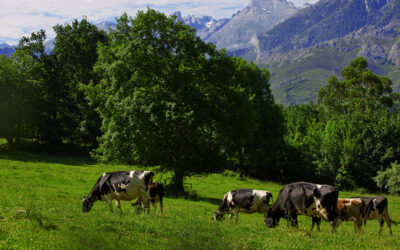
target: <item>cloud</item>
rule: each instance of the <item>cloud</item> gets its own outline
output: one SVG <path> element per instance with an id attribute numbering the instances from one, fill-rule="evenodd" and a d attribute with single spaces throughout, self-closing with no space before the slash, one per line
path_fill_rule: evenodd
<path id="1" fill-rule="evenodd" d="M 52 27 L 57 24 L 63 24 L 68 23 L 76 19 L 80 19 L 85 16 L 94 23 L 106 20 L 113 20 L 124 12 L 133 17 L 138 10 L 144 10 L 148 6 L 164 13 L 169 14 L 180 10 L 183 16 L 194 15 L 198 16 L 209 15 L 217 19 L 221 18 L 228 17 L 247 6 L 250 0 L 196 0 L 192 1 L 176 0 L 71 0 L 67 1 L 63 0 L 2 0 L 2 20 L 0 23 L 0 43 L 16 44 L 22 36 L 28 36 L 33 32 L 45 29 L 48 38 L 51 38 L 55 35 Z M 318 0 L 291 0 L 296 6 L 300 6 L 306 2 L 315 2 Z"/>

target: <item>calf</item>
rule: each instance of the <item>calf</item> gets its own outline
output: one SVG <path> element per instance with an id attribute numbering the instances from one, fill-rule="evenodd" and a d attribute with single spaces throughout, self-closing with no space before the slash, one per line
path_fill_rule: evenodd
<path id="1" fill-rule="evenodd" d="M 112 200 L 115 200 L 116 205 L 121 211 L 120 200 L 133 200 L 139 198 L 143 201 L 145 209 L 148 209 L 149 205 L 149 197 L 150 187 L 154 173 L 149 171 L 117 171 L 115 172 L 111 172 L 105 173 L 99 178 L 90 192 L 87 196 L 83 197 L 83 203 L 82 212 L 86 213 L 90 211 L 94 203 L 98 200 L 105 201 L 110 205 L 110 209 L 112 210 Z"/>
<path id="2" fill-rule="evenodd" d="M 150 192 L 149 197 L 150 195 L 150 199 L 149 199 L 154 208 L 159 201 L 160 204 L 160 210 L 162 215 L 163 213 L 163 202 L 164 188 L 162 184 L 157 182 L 153 182 L 151 185 Z M 134 203 L 130 205 L 134 206 L 134 207 L 139 205 L 142 206 L 143 204 L 141 199 L 140 198 Z"/>
<path id="3" fill-rule="evenodd" d="M 361 229 L 362 223 L 362 221 L 365 216 L 365 212 L 366 206 L 363 200 L 358 198 L 339 198 L 337 203 L 338 215 L 338 222 L 337 226 L 339 226 L 342 221 L 353 221 L 354 223 L 354 228 L 356 232 L 358 230 L 356 229 Z"/>
<path id="4" fill-rule="evenodd" d="M 280 218 L 286 218 L 289 224 L 290 220 L 292 227 L 298 227 L 297 215 L 304 215 L 312 217 L 312 224 L 311 231 L 316 223 L 318 230 L 320 230 L 319 226 L 321 218 L 327 221 L 331 224 L 332 231 L 335 231 L 337 220 L 337 210 L 338 190 L 332 186 L 326 185 L 322 185 L 304 182 L 297 182 L 286 185 L 282 188 L 279 193 L 275 203 L 271 209 L 265 214 L 265 222 L 267 227 L 272 228 L 278 226 Z"/>
<path id="5" fill-rule="evenodd" d="M 272 194 L 270 192 L 262 190 L 244 189 L 239 189 L 237 190 L 232 190 L 225 194 L 221 204 L 218 209 L 213 215 L 213 219 L 216 221 L 222 220 L 225 214 L 229 213 L 229 218 L 235 217 L 236 223 L 239 219 L 238 215 L 239 212 L 250 213 L 258 212 L 259 213 L 263 213 L 267 212 L 270 207 L 269 203 L 272 198 Z"/>
<path id="6" fill-rule="evenodd" d="M 364 197 L 360 196 L 362 197 L 352 197 L 354 198 L 358 198 L 362 200 L 363 200 L 366 205 L 364 221 L 364 224 L 366 224 L 366 220 L 377 219 L 379 219 L 378 220 L 380 224 L 379 233 L 381 233 L 384 222 L 386 221 L 389 231 L 390 234 L 392 234 L 391 223 L 392 223 L 397 226 L 398 222 L 393 221 L 389 216 L 388 211 L 388 202 L 387 198 L 383 196 L 373 197 Z"/>

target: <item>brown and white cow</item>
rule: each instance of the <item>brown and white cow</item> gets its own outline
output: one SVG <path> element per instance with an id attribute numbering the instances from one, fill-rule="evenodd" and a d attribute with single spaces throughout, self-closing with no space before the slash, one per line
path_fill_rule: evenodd
<path id="1" fill-rule="evenodd" d="M 225 194 L 221 204 L 218 209 L 213 215 L 213 219 L 216 221 L 222 220 L 225 214 L 229 213 L 229 218 L 231 219 L 233 215 L 237 222 L 239 218 L 239 212 L 249 213 L 253 213 L 257 212 L 263 214 L 269 210 L 272 205 L 270 205 L 270 200 L 272 200 L 272 194 L 269 192 L 264 190 L 242 189 L 232 190 Z"/>
<path id="2" fill-rule="evenodd" d="M 389 231 L 390 234 L 392 234 L 391 224 L 397 225 L 399 223 L 395 221 L 394 221 L 389 217 L 388 210 L 388 202 L 387 198 L 383 196 L 371 197 L 365 197 L 359 196 L 361 197 L 353 197 L 355 198 L 359 198 L 363 200 L 366 205 L 364 224 L 366 224 L 366 220 L 378 219 L 378 220 L 380 224 L 379 233 L 381 233 L 384 222 L 386 221 Z"/>
<path id="3" fill-rule="evenodd" d="M 110 206 L 111 211 L 112 209 L 112 200 L 115 200 L 116 205 L 121 211 L 120 200 L 132 200 L 140 198 L 148 212 L 149 204 L 149 193 L 154 173 L 150 171 L 116 171 L 114 172 L 108 172 L 99 177 L 89 194 L 83 198 L 83 203 L 82 212 L 86 213 L 90 211 L 94 203 L 99 200 L 102 201 L 106 201 Z"/>
<path id="4" fill-rule="evenodd" d="M 354 227 L 355 231 L 360 230 L 362 226 L 362 222 L 365 216 L 366 206 L 363 200 L 359 198 L 339 198 L 337 203 L 338 217 L 338 222 L 337 226 L 339 226 L 342 221 L 353 221 L 354 223 Z"/>

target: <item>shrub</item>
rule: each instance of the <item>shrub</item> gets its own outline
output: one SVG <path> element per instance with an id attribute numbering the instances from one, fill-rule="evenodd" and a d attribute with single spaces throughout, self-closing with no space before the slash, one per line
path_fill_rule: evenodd
<path id="1" fill-rule="evenodd" d="M 388 191 L 391 194 L 399 194 L 400 192 L 400 164 L 396 162 L 392 163 L 390 168 L 389 168 L 384 171 L 378 171 L 378 174 L 374 179 L 377 184 L 377 186 Z"/>

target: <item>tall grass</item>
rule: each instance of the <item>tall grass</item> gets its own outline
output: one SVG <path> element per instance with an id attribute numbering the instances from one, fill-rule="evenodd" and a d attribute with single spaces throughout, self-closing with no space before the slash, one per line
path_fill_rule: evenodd
<path id="1" fill-rule="evenodd" d="M 186 187 L 192 195 L 190 200 L 182 198 L 165 198 L 164 216 L 152 209 L 150 214 L 137 213 L 128 202 L 122 202 L 122 215 L 115 209 L 112 213 L 103 202 L 96 202 L 92 210 L 86 214 L 82 214 L 82 196 L 87 195 L 99 176 L 105 171 L 143 169 L 144 168 L 132 166 L 96 164 L 79 156 L 68 158 L 43 155 L 16 157 L 1 155 L 0 163 L 0 249 L 123 249 L 224 249 L 299 248 L 303 249 L 314 248 L 398 248 L 400 244 L 400 228 L 393 227 L 393 236 L 389 235 L 386 225 L 381 235 L 377 234 L 379 226 L 377 221 L 369 221 L 360 233 L 355 233 L 352 223 L 343 223 L 336 233 L 332 234 L 328 223 L 322 223 L 321 232 L 310 232 L 311 218 L 299 216 L 299 229 L 288 228 L 283 219 L 280 226 L 274 229 L 266 229 L 262 214 L 240 214 L 239 224 L 227 219 L 217 224 L 211 220 L 212 213 L 216 210 L 224 194 L 229 190 L 239 188 L 267 189 L 276 197 L 282 185 L 250 179 L 242 179 L 230 174 L 214 174 L 207 176 L 195 176 L 185 179 Z M 389 196 L 389 212 L 393 220 L 400 220 L 400 197 Z M 170 175 L 156 173 L 155 180 L 160 181 L 167 180 Z M 354 192 L 340 192 L 340 198 L 359 194 Z"/>

